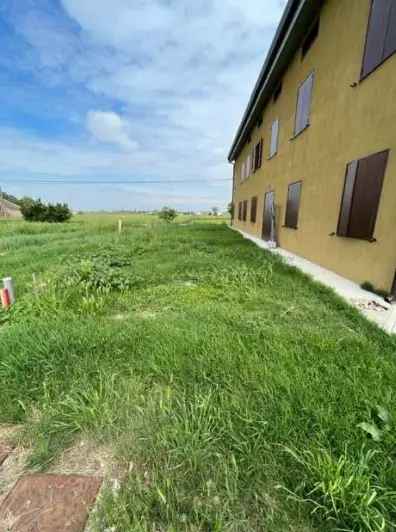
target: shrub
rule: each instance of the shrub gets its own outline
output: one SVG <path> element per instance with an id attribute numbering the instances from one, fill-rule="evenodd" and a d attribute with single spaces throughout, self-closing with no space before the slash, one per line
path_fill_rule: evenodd
<path id="1" fill-rule="evenodd" d="M 72 217 L 72 213 L 68 205 L 59 203 L 55 204 L 44 204 L 40 199 L 36 200 L 29 198 L 23 198 L 21 201 L 21 211 L 25 220 L 39 222 L 62 223 L 67 221 Z"/>
<path id="2" fill-rule="evenodd" d="M 177 216 L 177 211 L 174 209 L 164 206 L 159 213 L 159 218 L 164 221 L 168 223 L 171 223 Z"/>
<path id="3" fill-rule="evenodd" d="M 140 279 L 136 274 L 133 278 L 125 273 L 122 268 L 130 265 L 130 261 L 123 257 L 117 257 L 110 253 L 103 253 L 88 256 L 84 258 L 77 258 L 77 260 L 67 266 L 65 272 L 60 278 L 60 286 L 81 286 L 88 291 L 98 291 L 102 293 L 108 293 L 111 291 L 123 291 L 128 290 L 139 283 Z"/>

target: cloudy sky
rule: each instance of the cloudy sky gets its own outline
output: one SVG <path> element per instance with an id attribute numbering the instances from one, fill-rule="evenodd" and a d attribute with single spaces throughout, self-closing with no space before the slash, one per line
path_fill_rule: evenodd
<path id="1" fill-rule="evenodd" d="M 232 170 L 227 161 L 227 153 L 287 0 L 100 0 L 0 0 L 0 186 L 15 195 L 31 195 L 53 201 L 67 201 L 76 209 L 151 209 L 167 204 L 183 209 L 203 209 L 215 206 L 224 207 L 230 199 Z M 125 184 L 125 181 L 139 181 L 135 184 Z"/>

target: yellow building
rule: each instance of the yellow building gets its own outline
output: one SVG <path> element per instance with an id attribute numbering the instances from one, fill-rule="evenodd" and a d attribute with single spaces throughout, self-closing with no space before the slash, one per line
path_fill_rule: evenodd
<path id="1" fill-rule="evenodd" d="M 229 161 L 234 163 L 234 184 L 233 188 L 234 224 L 237 228 L 266 240 L 275 240 L 279 246 L 319 264 L 358 283 L 371 282 L 376 288 L 396 293 L 396 243 L 396 0 L 289 0 L 275 37 L 230 150 Z"/>

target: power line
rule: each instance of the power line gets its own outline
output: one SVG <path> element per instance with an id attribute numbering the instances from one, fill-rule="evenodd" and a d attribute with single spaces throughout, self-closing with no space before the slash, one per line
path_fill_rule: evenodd
<path id="1" fill-rule="evenodd" d="M 87 180 L 89 179 L 81 180 L 53 179 L 34 179 L 30 180 L 24 179 L 0 178 L 1 182 L 9 184 L 64 184 L 71 185 L 75 184 L 90 185 L 108 185 L 131 184 L 133 185 L 138 184 L 180 184 L 197 183 L 202 184 L 204 183 L 209 184 L 215 182 L 232 182 L 231 178 L 204 180 Z"/>

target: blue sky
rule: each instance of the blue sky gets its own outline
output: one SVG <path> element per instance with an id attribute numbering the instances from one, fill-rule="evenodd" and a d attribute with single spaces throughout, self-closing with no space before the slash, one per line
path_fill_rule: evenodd
<path id="1" fill-rule="evenodd" d="M 285 4 L 285 0 L 146 0 L 1 0 L 0 9 L 0 186 L 16 195 L 30 195 L 51 201 L 68 201 L 74 209 L 152 209 L 168 204 L 180 209 L 204 210 L 213 206 L 225 207 L 231 196 L 231 168 L 227 161 L 227 153 Z M 153 183 L 135 185 L 118 183 L 125 180 L 158 181 Z M 66 184 L 40 184 L 36 181 L 62 179 Z M 72 183 L 80 180 L 97 183 L 92 185 Z M 169 179 L 183 183 L 166 183 Z"/>

